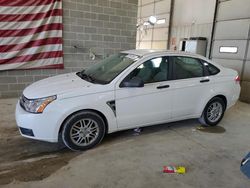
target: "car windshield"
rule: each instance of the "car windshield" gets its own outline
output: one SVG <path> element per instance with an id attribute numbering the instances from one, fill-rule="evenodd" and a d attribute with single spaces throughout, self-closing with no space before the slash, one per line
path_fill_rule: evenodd
<path id="1" fill-rule="evenodd" d="M 110 82 L 124 70 L 129 66 L 139 59 L 139 56 L 128 54 L 123 53 L 119 53 L 111 56 L 92 66 L 81 72 L 78 72 L 77 75 L 83 79 L 93 83 L 104 84 L 106 84 Z"/>

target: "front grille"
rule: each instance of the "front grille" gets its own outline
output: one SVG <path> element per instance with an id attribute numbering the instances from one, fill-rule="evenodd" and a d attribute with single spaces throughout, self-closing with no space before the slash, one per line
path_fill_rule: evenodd
<path id="1" fill-rule="evenodd" d="M 30 136 L 34 137 L 34 133 L 33 133 L 32 129 L 30 129 L 19 127 L 21 133 L 24 135 Z"/>

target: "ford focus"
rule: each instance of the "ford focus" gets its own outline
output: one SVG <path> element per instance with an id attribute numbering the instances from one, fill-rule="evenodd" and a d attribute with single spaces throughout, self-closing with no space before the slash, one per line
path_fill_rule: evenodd
<path id="1" fill-rule="evenodd" d="M 129 50 L 113 55 L 94 65 L 80 72 L 59 75 L 41 80 L 32 84 L 26 88 L 16 106 L 16 121 L 20 131 L 23 136 L 28 138 L 51 142 L 58 142 L 60 139 L 69 148 L 73 150 L 86 150 L 91 148 L 100 143 L 105 135 L 117 131 L 193 118 L 198 118 L 202 125 L 215 126 L 220 122 L 226 110 L 235 104 L 239 97 L 240 91 L 240 79 L 236 71 L 221 66 L 199 55 L 177 52 L 145 50 Z"/>

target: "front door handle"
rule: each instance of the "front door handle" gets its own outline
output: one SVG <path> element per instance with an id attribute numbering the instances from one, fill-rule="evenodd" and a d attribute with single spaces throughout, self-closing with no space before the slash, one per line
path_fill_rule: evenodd
<path id="1" fill-rule="evenodd" d="M 157 89 L 162 89 L 171 87 L 168 85 L 160 85 L 162 86 L 158 86 Z"/>
<path id="2" fill-rule="evenodd" d="M 202 83 L 211 81 L 208 79 L 204 79 L 199 81 Z"/>

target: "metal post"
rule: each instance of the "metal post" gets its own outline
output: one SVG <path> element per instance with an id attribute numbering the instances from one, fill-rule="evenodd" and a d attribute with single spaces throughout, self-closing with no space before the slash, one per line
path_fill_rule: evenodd
<path id="1" fill-rule="evenodd" d="M 171 40 L 172 30 L 172 23 L 173 19 L 174 7 L 174 0 L 171 0 L 170 12 L 169 19 L 168 35 L 168 37 L 167 49 L 170 49 L 171 45 L 171 41 L 169 40 Z"/>
<path id="2" fill-rule="evenodd" d="M 218 1 L 220 0 L 216 0 L 216 2 L 213 21 L 212 31 L 210 44 L 209 51 L 209 59 L 213 58 L 212 57 L 212 50 L 214 38 L 215 28 L 216 22 L 218 11 L 218 7 L 220 2 Z"/>

